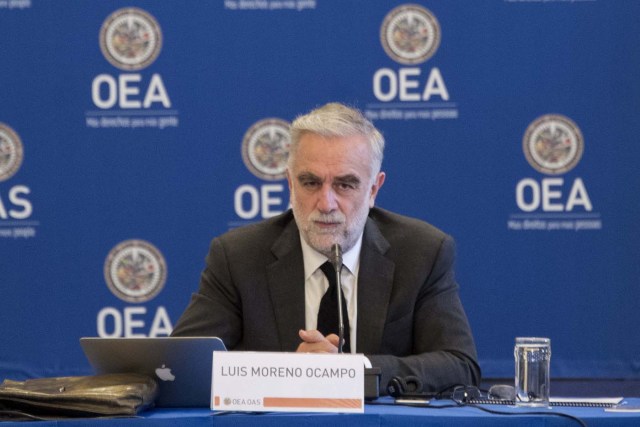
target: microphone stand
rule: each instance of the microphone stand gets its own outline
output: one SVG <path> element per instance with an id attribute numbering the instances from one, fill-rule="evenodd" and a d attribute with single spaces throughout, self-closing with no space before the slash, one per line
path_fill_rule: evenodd
<path id="1" fill-rule="evenodd" d="M 339 341 L 338 350 L 339 353 L 343 353 L 344 329 L 344 322 L 342 306 L 342 296 L 341 273 L 343 263 L 342 260 L 342 247 L 338 244 L 334 244 L 331 249 L 331 254 L 332 256 L 330 261 L 334 268 L 336 275 L 338 314 L 339 321 L 338 330 Z"/>

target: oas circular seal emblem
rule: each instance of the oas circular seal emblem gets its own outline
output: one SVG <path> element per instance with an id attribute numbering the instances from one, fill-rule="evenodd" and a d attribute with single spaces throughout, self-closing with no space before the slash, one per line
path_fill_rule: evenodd
<path id="1" fill-rule="evenodd" d="M 22 163 L 23 157 L 23 148 L 21 140 L 17 133 L 10 127 L 4 123 L 0 123 L 0 182 L 7 180 L 17 173 Z"/>
<path id="2" fill-rule="evenodd" d="M 162 34 L 159 26 L 155 18 L 145 11 L 138 8 L 122 8 L 111 14 L 104 22 L 100 31 L 100 47 L 104 56 L 112 65 L 123 70 L 140 70 L 151 64 L 158 56 L 162 46 Z"/>
<path id="3" fill-rule="evenodd" d="M 286 170 L 290 144 L 289 123 L 283 120 L 275 118 L 269 118 L 257 122 L 248 129 L 243 138 L 242 145 L 242 157 L 245 165 L 253 174 L 259 178 L 267 180 L 277 180 L 284 179 L 286 175 Z"/>
<path id="4" fill-rule="evenodd" d="M 381 43 L 385 51 L 394 61 L 407 65 L 422 63 L 434 55 L 439 46 L 441 38 L 440 26 L 435 16 L 427 9 L 422 6 L 413 4 L 408 4 L 396 7 L 388 13 L 383 21 L 380 32 Z"/>
<path id="5" fill-rule="evenodd" d="M 526 159 L 532 167 L 542 173 L 549 174 L 559 174 L 568 172 L 576 166 L 582 157 L 584 144 L 582 133 L 574 121 L 562 115 L 550 114 L 539 117 L 528 126 L 523 139 L 523 149 Z"/>
<path id="6" fill-rule="evenodd" d="M 104 274 L 107 285 L 114 295 L 125 301 L 139 303 L 148 301 L 155 297 L 163 288 L 166 280 L 167 270 L 165 259 L 157 248 L 148 242 L 141 240 L 127 240 L 119 244 L 109 252 L 104 265 Z"/>

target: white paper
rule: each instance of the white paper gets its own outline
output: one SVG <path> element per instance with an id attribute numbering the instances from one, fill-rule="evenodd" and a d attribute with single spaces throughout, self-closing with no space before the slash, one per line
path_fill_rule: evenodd
<path id="1" fill-rule="evenodd" d="M 579 403 L 590 404 L 588 403 L 599 404 L 618 404 L 624 399 L 621 397 L 550 397 L 550 404 L 557 403 L 573 403 L 571 402 Z"/>

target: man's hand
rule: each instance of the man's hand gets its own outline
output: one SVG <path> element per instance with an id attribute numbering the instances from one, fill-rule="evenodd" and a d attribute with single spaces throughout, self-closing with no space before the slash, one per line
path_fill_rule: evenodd
<path id="1" fill-rule="evenodd" d="M 296 351 L 298 352 L 315 353 L 337 353 L 338 349 L 339 337 L 334 334 L 330 334 L 325 337 L 322 333 L 316 330 L 300 330 L 299 335 L 303 342 L 298 347 Z"/>

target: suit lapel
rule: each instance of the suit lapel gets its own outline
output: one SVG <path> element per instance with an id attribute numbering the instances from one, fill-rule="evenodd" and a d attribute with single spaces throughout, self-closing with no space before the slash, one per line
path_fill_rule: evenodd
<path id="1" fill-rule="evenodd" d="M 357 353 L 378 353 L 381 342 L 393 283 L 394 263 L 384 255 L 389 248 L 389 244 L 371 218 L 369 218 L 365 227 L 361 252 L 358 279 L 358 311 L 357 334 Z"/>
<path id="2" fill-rule="evenodd" d="M 279 341 L 281 351 L 295 351 L 300 341 L 297 330 L 305 328 L 305 299 L 304 276 L 304 266 L 299 234 L 295 221 L 292 219 L 285 227 L 283 232 L 273 245 L 271 250 L 278 260 L 267 266 L 267 279 L 276 322 Z"/>

